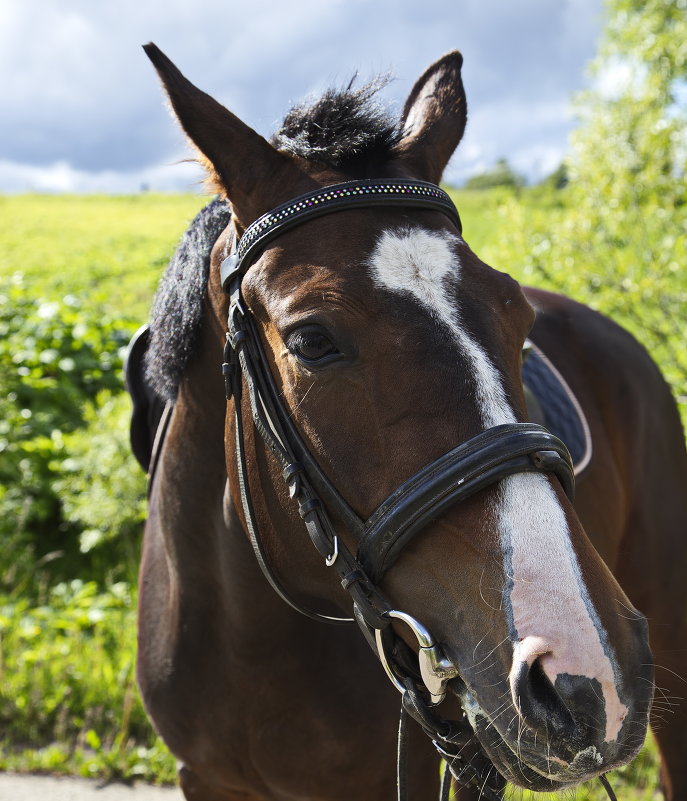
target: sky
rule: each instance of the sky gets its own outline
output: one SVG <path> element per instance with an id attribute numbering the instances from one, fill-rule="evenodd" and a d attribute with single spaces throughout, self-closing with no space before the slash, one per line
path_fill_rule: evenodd
<path id="1" fill-rule="evenodd" d="M 381 73 L 393 75 L 382 99 L 392 111 L 399 112 L 416 78 L 435 60 L 453 48 L 462 51 L 469 115 L 467 132 L 444 177 L 455 186 L 504 157 L 532 182 L 555 170 L 567 150 L 569 135 L 575 124 L 570 99 L 588 84 L 585 69 L 595 52 L 603 21 L 601 0 L 225 0 L 0 0 L 0 192 L 138 192 L 143 186 L 158 191 L 199 191 L 200 173 L 197 166 L 181 161 L 193 154 L 166 106 L 156 75 L 140 46 L 153 40 L 195 84 L 212 95 L 264 136 L 270 135 L 291 105 L 328 87 L 345 85 L 356 72 L 362 81 Z"/>

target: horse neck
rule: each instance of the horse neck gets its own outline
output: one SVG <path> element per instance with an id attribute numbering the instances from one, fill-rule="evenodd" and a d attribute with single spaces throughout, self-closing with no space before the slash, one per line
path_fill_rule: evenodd
<path id="1" fill-rule="evenodd" d="M 300 632 L 306 620 L 291 610 L 273 593 L 261 573 L 228 491 L 224 441 L 227 404 L 220 370 L 224 333 L 221 315 L 207 314 L 199 336 L 196 355 L 183 377 L 152 494 L 147 548 L 156 549 L 153 540 L 162 539 L 171 585 L 180 618 L 202 616 L 207 619 L 221 619 L 233 638 L 239 641 L 262 637 L 261 628 L 267 620 L 281 636 L 289 641 Z"/>

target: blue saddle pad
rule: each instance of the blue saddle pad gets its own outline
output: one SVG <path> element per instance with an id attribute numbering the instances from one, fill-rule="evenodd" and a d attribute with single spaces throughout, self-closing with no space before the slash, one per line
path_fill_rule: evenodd
<path id="1" fill-rule="evenodd" d="M 565 443 L 571 455 L 576 474 L 580 473 L 590 461 L 592 449 L 591 437 L 588 424 L 580 405 L 572 391 L 558 371 L 542 351 L 534 343 L 528 342 L 523 363 L 522 375 L 527 397 L 528 391 L 535 397 L 538 408 L 532 416 L 540 416 L 542 424 Z"/>

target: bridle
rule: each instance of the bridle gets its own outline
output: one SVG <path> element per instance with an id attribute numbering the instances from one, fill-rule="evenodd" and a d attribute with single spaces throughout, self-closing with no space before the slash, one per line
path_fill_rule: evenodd
<path id="1" fill-rule="evenodd" d="M 443 700 L 449 680 L 459 681 L 458 671 L 422 623 L 392 606 L 377 587 L 406 544 L 448 508 L 508 476 L 525 472 L 555 473 L 569 498 L 574 496 L 574 474 L 570 456 L 564 443 L 538 424 L 512 423 L 489 428 L 430 463 L 396 489 L 366 521 L 360 518 L 331 483 L 306 446 L 280 396 L 269 367 L 255 319 L 242 298 L 241 285 L 244 274 L 269 242 L 296 226 L 329 213 L 378 206 L 429 209 L 444 213 L 461 232 L 460 216 L 448 195 L 435 185 L 419 181 L 371 179 L 334 185 L 301 195 L 267 213 L 250 225 L 221 264 L 222 289 L 229 294 L 228 330 L 222 367 L 228 401 L 233 396 L 239 488 L 247 529 L 258 563 L 271 586 L 288 605 L 310 618 L 336 624 L 356 621 L 379 657 L 391 681 L 402 694 L 402 708 L 422 725 L 459 782 L 478 784 L 486 798 L 501 799 L 489 786 L 484 765 L 467 764 L 460 753 L 472 731 L 464 724 L 440 718 L 432 708 Z M 296 505 L 314 546 L 352 597 L 353 618 L 334 618 L 306 608 L 290 597 L 271 568 L 257 528 L 250 491 L 241 406 L 245 383 L 255 428 L 278 463 L 290 497 Z M 391 626 L 392 619 L 408 624 L 418 642 L 417 664 Z M 355 556 L 339 538 L 332 518 L 351 533 L 358 544 Z"/>

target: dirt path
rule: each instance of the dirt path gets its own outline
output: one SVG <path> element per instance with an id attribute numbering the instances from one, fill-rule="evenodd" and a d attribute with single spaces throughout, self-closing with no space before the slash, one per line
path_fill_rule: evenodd
<path id="1" fill-rule="evenodd" d="M 131 787 L 121 784 L 102 785 L 99 781 L 69 777 L 46 777 L 0 773 L 0 801 L 184 801 L 181 792 L 176 788 L 162 788 L 141 784 Z"/>

